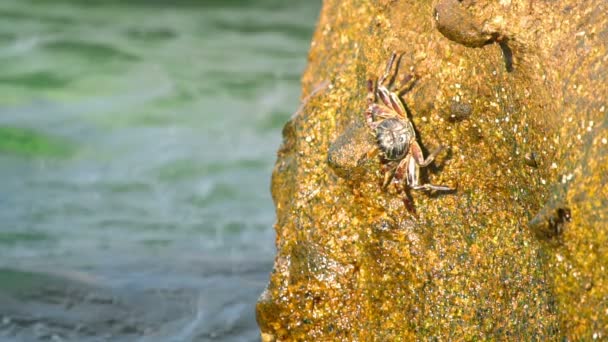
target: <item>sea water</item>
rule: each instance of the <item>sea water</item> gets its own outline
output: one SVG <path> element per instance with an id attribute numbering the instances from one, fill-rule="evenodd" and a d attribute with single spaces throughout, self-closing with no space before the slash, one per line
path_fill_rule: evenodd
<path id="1" fill-rule="evenodd" d="M 270 175 L 280 141 L 280 129 L 298 107 L 299 82 L 321 1 L 238 0 L 212 1 L 106 0 L 1 0 L 0 5 L 0 341 L 257 341 L 259 337 L 254 314 L 255 301 L 267 283 L 275 251 L 273 229 L 274 209 L 269 192 Z"/>

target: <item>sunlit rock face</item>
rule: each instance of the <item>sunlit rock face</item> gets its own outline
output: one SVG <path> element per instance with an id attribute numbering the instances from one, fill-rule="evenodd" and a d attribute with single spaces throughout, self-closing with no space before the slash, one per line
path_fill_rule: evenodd
<path id="1" fill-rule="evenodd" d="M 273 174 L 272 191 L 277 211 L 276 234 L 277 254 L 267 290 L 261 295 L 256 309 L 263 340 L 336 340 L 383 341 L 440 338 L 457 339 L 599 339 L 608 337 L 608 175 L 608 104 L 606 100 L 608 68 L 608 6 L 603 0 L 575 4 L 570 1 L 377 1 L 327 0 L 324 4 L 309 56 L 309 66 L 303 77 L 302 107 L 284 128 L 284 139 Z M 387 61 L 393 50 L 402 53 L 395 82 L 414 74 L 415 86 L 402 96 L 425 154 L 442 144 L 450 148 L 438 156 L 433 164 L 421 171 L 423 181 L 457 187 L 456 192 L 439 194 L 410 190 L 397 183 L 382 189 L 384 169 L 373 135 L 365 123 L 367 80 L 382 76 Z"/>

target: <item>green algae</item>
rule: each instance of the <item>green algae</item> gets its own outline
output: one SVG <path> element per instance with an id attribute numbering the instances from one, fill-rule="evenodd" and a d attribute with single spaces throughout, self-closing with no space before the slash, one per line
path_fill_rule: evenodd
<path id="1" fill-rule="evenodd" d="M 75 151 L 73 146 L 66 140 L 34 131 L 26 129 L 14 127 L 6 127 L 0 126 L 0 153 L 4 153 L 13 154 L 31 157 L 50 157 L 63 158 L 71 156 Z"/>
<path id="2" fill-rule="evenodd" d="M 12 76 L 12 75 L 0 77 L 0 83 L 9 84 L 15 86 L 20 86 L 33 89 L 49 89 L 66 87 L 71 81 L 64 79 L 53 73 L 47 72 L 31 72 L 29 73 L 21 74 Z"/>

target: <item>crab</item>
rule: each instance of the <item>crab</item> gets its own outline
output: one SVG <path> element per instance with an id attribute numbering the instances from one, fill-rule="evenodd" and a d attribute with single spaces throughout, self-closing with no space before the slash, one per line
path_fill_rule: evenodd
<path id="1" fill-rule="evenodd" d="M 368 106 L 365 112 L 366 122 L 373 133 L 384 162 L 384 180 L 381 187 L 385 188 L 394 180 L 401 182 L 405 176 L 406 186 L 414 190 L 439 191 L 454 191 L 454 188 L 442 185 L 420 184 L 420 169 L 429 166 L 437 155 L 443 150 L 445 146 L 439 146 L 425 158 L 422 149 L 418 143 L 415 131 L 401 98 L 402 94 L 411 89 L 411 84 L 396 91 L 391 91 L 399 68 L 398 63 L 394 74 L 386 85 L 384 84 L 392 70 L 397 54 L 393 52 L 387 64 L 384 74 L 374 83 L 371 79 L 367 81 L 368 96 L 367 101 Z"/>

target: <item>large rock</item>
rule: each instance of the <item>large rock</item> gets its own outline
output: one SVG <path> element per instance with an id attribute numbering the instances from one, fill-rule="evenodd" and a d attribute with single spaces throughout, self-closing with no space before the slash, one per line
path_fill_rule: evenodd
<path id="1" fill-rule="evenodd" d="M 381 341 L 426 339 L 432 336 L 459 340 L 480 337 L 498 339 L 608 338 L 608 104 L 605 99 L 608 93 L 608 4 L 604 1 L 477 0 L 406 1 L 326 0 L 311 46 L 309 65 L 303 77 L 303 106 L 286 126 L 273 177 L 272 192 L 277 210 L 276 235 L 277 256 L 269 285 L 258 301 L 257 316 L 264 340 L 376 340 Z M 457 192 L 442 194 L 409 191 L 404 194 L 392 185 L 383 191 L 381 164 L 364 117 L 367 79 L 380 76 L 392 51 L 402 52 L 399 79 L 409 73 L 417 76 L 415 85 L 404 97 L 425 152 L 441 144 L 449 146 L 423 174 L 427 182 L 457 186 Z"/>

